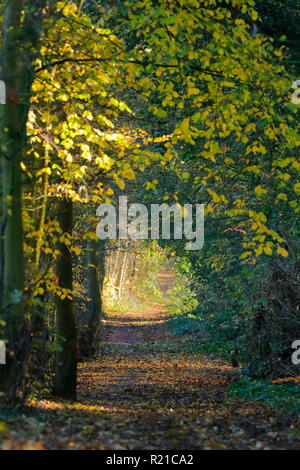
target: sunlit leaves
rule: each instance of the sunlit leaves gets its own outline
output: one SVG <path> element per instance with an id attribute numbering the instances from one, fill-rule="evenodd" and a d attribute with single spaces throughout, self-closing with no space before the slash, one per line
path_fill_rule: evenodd
<path id="1" fill-rule="evenodd" d="M 235 199 L 247 194 L 247 208 L 228 211 L 235 216 L 249 217 L 250 225 L 255 235 L 258 230 L 271 236 L 268 218 L 270 210 L 266 210 L 264 224 L 257 225 L 250 223 L 254 213 L 258 214 L 256 207 L 263 203 L 279 205 L 286 202 L 297 212 L 298 206 L 290 187 L 284 188 L 289 181 L 298 180 L 300 171 L 298 159 L 293 155 L 300 143 L 299 132 L 296 116 L 297 110 L 291 106 L 289 90 L 291 81 L 282 64 L 284 49 L 276 50 L 269 39 L 259 34 L 253 38 L 249 35 L 248 20 L 257 21 L 259 16 L 253 8 L 254 2 L 244 2 L 237 18 L 233 19 L 229 8 L 219 6 L 215 1 L 189 2 L 161 1 L 158 5 L 151 0 L 135 3 L 131 13 L 132 26 L 143 39 L 144 48 L 139 47 L 139 57 L 150 64 L 146 69 L 151 77 L 151 87 L 160 96 L 160 102 L 149 108 L 160 118 L 167 119 L 171 108 L 183 110 L 181 119 L 179 111 L 171 141 L 173 148 L 195 146 L 198 151 L 192 151 L 199 161 L 206 160 L 205 164 L 199 164 L 198 171 L 203 185 L 209 185 L 213 204 L 225 204 L 219 186 L 228 180 L 237 183 L 230 192 L 236 192 Z M 164 156 L 167 161 L 172 152 L 169 145 Z M 261 252 L 269 255 L 271 251 L 267 248 Z M 298 193 L 297 182 L 293 190 Z M 238 184 L 241 177 L 244 184 Z M 144 84 L 150 86 L 149 81 Z"/>

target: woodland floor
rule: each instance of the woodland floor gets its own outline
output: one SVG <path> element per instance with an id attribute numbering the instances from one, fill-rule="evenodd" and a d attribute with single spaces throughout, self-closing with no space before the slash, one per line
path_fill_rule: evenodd
<path id="1" fill-rule="evenodd" d="M 80 364 L 78 402 L 72 403 L 49 399 L 30 401 L 20 418 L 10 418 L 7 431 L 2 432 L 2 449 L 90 449 L 94 450 L 161 449 L 296 449 L 300 447 L 300 425 L 298 416 L 284 415 L 272 408 L 244 402 L 230 402 L 226 397 L 226 385 L 235 378 L 232 368 L 222 361 L 183 351 L 181 340 L 171 335 L 163 325 L 169 317 L 163 304 L 152 304 L 144 312 L 112 315 L 103 322 L 103 342 L 99 359 L 94 362 Z M 169 272 L 160 272 L 160 282 L 164 292 L 171 281 Z"/>

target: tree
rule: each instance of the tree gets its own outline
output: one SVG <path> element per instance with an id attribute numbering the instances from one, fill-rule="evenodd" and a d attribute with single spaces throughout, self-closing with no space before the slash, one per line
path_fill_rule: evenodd
<path id="1" fill-rule="evenodd" d="M 86 260 L 85 272 L 86 278 L 86 294 L 87 296 L 86 305 L 81 317 L 82 329 L 80 352 L 87 357 L 91 357 L 97 350 L 97 345 L 96 343 L 99 338 L 99 327 L 102 314 L 102 290 L 105 272 L 105 264 L 104 266 L 105 253 L 103 243 L 96 239 L 87 235 L 85 256 Z M 91 232 L 91 234 L 95 234 L 95 232 Z"/>
<path id="2" fill-rule="evenodd" d="M 57 354 L 54 384 L 54 392 L 57 396 L 70 399 L 76 398 L 77 372 L 77 334 L 74 314 L 73 287 L 72 253 L 70 249 L 72 241 L 73 215 L 73 205 L 72 200 L 65 198 L 60 198 L 57 209 L 58 217 L 58 221 L 64 237 L 58 242 L 58 250 L 60 253 L 58 257 L 56 269 L 58 284 L 61 290 L 62 294 L 56 297 L 57 311 L 56 309 L 57 339 L 59 350 Z"/>

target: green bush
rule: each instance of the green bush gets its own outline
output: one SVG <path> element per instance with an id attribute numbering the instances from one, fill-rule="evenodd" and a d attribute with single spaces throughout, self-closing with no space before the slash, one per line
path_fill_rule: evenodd
<path id="1" fill-rule="evenodd" d="M 234 399 L 260 402 L 272 406 L 278 407 L 286 412 L 293 412 L 300 413 L 300 386 L 293 383 L 285 383 L 273 384 L 266 380 L 262 379 L 254 379 L 246 377 L 232 384 L 229 388 L 228 395 L 230 399 Z"/>

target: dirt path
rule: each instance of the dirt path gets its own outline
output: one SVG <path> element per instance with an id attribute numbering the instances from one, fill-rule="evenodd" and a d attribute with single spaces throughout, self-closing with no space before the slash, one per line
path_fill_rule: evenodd
<path id="1" fill-rule="evenodd" d="M 284 449 L 299 448 L 299 422 L 294 418 L 281 415 L 266 407 L 244 403 L 227 403 L 226 398 L 226 385 L 233 375 L 232 368 L 221 361 L 183 352 L 180 341 L 172 336 L 163 325 L 168 317 L 163 304 L 152 304 L 144 312 L 114 315 L 105 321 L 103 327 L 104 339 L 98 361 L 79 365 L 79 403 L 69 403 L 46 400 L 33 402 L 26 423 L 26 429 L 18 430 L 3 443 L 6 448 L 83 449 L 223 449 Z M 167 272 L 160 274 L 164 291 L 171 280 Z M 24 444 L 24 432 L 28 438 Z"/>

